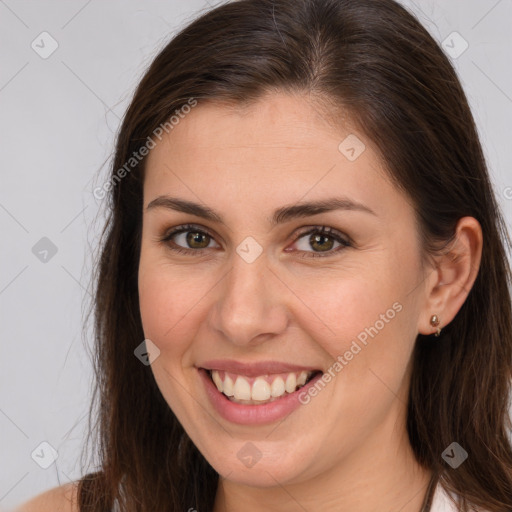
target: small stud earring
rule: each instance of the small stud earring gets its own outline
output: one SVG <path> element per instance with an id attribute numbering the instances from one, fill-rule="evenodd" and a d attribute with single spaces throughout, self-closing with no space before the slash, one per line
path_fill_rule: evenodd
<path id="1" fill-rule="evenodd" d="M 437 331 L 435 334 L 436 337 L 439 337 L 441 332 L 441 328 L 439 327 L 438 327 L 440 323 L 439 317 L 436 315 L 432 315 L 431 320 L 430 318 L 430 323 L 433 327 L 437 327 Z"/>

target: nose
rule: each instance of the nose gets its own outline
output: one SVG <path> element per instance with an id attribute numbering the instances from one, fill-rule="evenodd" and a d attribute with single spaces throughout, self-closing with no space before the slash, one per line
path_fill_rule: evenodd
<path id="1" fill-rule="evenodd" d="M 286 287 L 276 275 L 276 270 L 270 267 L 264 253 L 254 261 L 249 263 L 242 258 L 235 254 L 233 260 L 233 265 L 217 288 L 217 295 L 210 319 L 212 327 L 219 332 L 223 338 L 235 345 L 244 346 L 259 344 L 284 332 L 289 322 L 289 316 L 285 301 L 286 297 Z"/>

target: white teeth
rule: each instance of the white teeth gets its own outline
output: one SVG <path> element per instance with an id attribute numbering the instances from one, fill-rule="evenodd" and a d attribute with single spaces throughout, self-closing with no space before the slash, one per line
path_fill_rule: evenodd
<path id="1" fill-rule="evenodd" d="M 223 383 L 218 372 L 217 371 L 213 371 L 212 374 L 212 379 L 216 386 L 218 390 L 218 391 L 223 392 Z"/>
<path id="2" fill-rule="evenodd" d="M 235 381 L 224 371 L 224 379 L 222 379 L 218 370 L 211 370 L 211 377 L 219 392 L 223 393 L 231 399 L 240 403 L 263 402 L 272 401 L 281 397 L 287 393 L 291 393 L 295 392 L 297 388 L 304 385 L 313 372 L 303 371 L 299 373 L 292 372 L 287 375 L 285 380 L 279 375 L 275 376 L 272 381 L 268 375 L 258 377 L 253 380 L 252 387 L 248 379 L 240 375 L 237 375 Z"/>
<path id="3" fill-rule="evenodd" d="M 308 376 L 308 372 L 304 371 L 302 371 L 299 376 L 297 380 L 297 384 L 298 386 L 302 386 L 305 385 Z"/>
<path id="4" fill-rule="evenodd" d="M 280 377 L 276 377 L 272 383 L 271 388 L 271 396 L 274 397 L 278 397 L 284 395 L 285 391 L 285 385 L 283 379 Z"/>
<path id="5" fill-rule="evenodd" d="M 296 390 L 297 382 L 296 377 L 294 373 L 290 373 L 287 377 L 285 385 L 285 388 L 288 393 L 292 393 Z"/>
<path id="6" fill-rule="evenodd" d="M 271 390 L 270 386 L 266 380 L 260 377 L 257 377 L 253 384 L 251 396 L 252 400 L 261 401 L 268 400 L 271 395 Z"/>
<path id="7" fill-rule="evenodd" d="M 234 396 L 234 387 L 232 379 L 227 375 L 225 375 L 225 378 L 223 384 L 223 393 L 228 396 Z"/>
<path id="8" fill-rule="evenodd" d="M 234 397 L 239 400 L 251 400 L 251 387 L 249 383 L 244 377 L 238 376 L 235 383 L 234 388 Z"/>

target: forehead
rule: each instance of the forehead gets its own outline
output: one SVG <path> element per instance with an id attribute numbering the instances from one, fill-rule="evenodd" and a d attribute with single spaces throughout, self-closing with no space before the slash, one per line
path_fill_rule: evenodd
<path id="1" fill-rule="evenodd" d="M 268 93 L 258 100 L 245 104 L 223 102 L 210 100 L 202 101 L 187 114 L 182 117 L 163 142 L 178 144 L 188 149 L 229 148 L 265 150 L 289 148 L 294 149 L 310 149 L 313 145 L 318 147 L 319 137 L 337 140 L 344 132 L 348 133 L 352 132 L 346 117 L 342 115 L 344 122 L 340 127 L 335 127 L 330 121 L 332 114 L 328 115 L 319 103 L 313 102 L 308 96 L 295 94 L 277 93 Z M 325 140 L 325 144 L 332 145 L 332 141 Z M 287 154 L 280 151 L 282 157 Z"/>
<path id="2" fill-rule="evenodd" d="M 158 194 L 170 193 L 194 200 L 199 199 L 209 204 L 236 197 L 241 204 L 265 207 L 274 201 L 277 206 L 305 198 L 313 200 L 337 193 L 348 195 L 355 201 L 374 204 L 371 209 L 384 211 L 396 206 L 400 193 L 391 183 L 381 161 L 364 134 L 357 132 L 347 118 L 336 127 L 325 115 L 325 110 L 307 98 L 288 94 L 270 94 L 246 106 L 209 101 L 192 108 L 151 151 L 147 159 L 144 188 L 145 205 Z M 355 160 L 345 151 L 352 145 L 359 155 Z"/>

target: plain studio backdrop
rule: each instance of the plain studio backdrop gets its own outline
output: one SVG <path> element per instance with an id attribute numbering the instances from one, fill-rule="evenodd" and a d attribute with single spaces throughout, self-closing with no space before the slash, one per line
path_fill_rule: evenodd
<path id="1" fill-rule="evenodd" d="M 198 14 L 219 2 L 200 0 L 103 0 L 44 1 L 0 0 L 0 118 L 1 162 L 0 221 L 2 237 L 0 248 L 0 510 L 8 509 L 38 493 L 82 476 L 79 460 L 91 391 L 92 373 L 90 359 L 83 343 L 92 341 L 90 326 L 82 337 L 85 307 L 90 297 L 92 255 L 102 226 L 104 204 L 93 195 L 93 190 L 106 179 L 117 128 L 135 88 L 148 64 L 174 33 Z M 512 216 L 512 150 L 510 140 L 512 112 L 512 0 L 420 0 L 402 2 L 413 10 L 450 57 L 460 77 L 474 113 L 496 191 L 510 228 Z"/>

